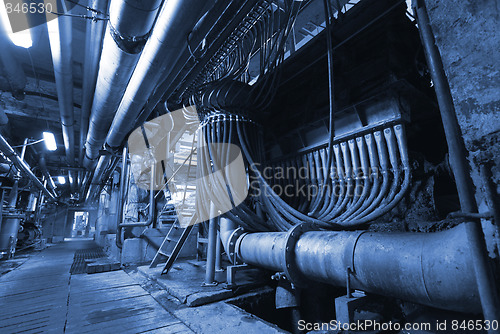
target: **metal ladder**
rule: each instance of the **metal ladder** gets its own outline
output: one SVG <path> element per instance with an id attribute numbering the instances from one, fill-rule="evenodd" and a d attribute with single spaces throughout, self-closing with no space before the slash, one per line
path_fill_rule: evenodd
<path id="1" fill-rule="evenodd" d="M 178 212 L 179 214 L 191 216 L 188 226 L 184 228 L 180 225 L 179 218 L 175 219 L 152 261 L 149 268 L 155 268 L 160 262 L 165 257 L 167 260 L 161 273 L 162 275 L 167 274 L 172 267 L 175 261 L 179 255 L 182 248 L 189 236 L 193 228 L 197 218 L 194 207 L 192 211 L 183 210 Z M 191 171 L 193 155 L 195 151 L 196 137 L 194 134 L 190 154 L 183 164 L 183 165 L 189 160 L 188 165 L 186 185 L 183 196 L 181 207 L 185 206 L 186 195 L 189 188 L 189 179 L 197 177 L 195 175 L 191 175 Z"/>
<path id="2" fill-rule="evenodd" d="M 165 265 L 161 273 L 162 275 L 167 274 L 172 267 L 180 252 L 191 232 L 194 226 L 193 224 L 196 220 L 196 215 L 192 216 L 190 224 L 186 228 L 182 228 L 177 220 L 173 223 L 157 252 L 154 257 L 150 265 L 150 268 L 155 268 L 159 263 L 163 257 L 167 258 Z"/>

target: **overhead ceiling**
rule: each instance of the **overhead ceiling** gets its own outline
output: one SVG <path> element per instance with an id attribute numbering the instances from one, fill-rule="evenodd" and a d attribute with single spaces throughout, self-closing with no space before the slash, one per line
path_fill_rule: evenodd
<path id="1" fill-rule="evenodd" d="M 37 140 L 42 138 L 42 131 L 49 131 L 54 133 L 58 146 L 58 150 L 46 155 L 47 162 L 49 167 L 53 166 L 68 165 L 64 158 L 64 149 L 57 93 L 55 82 L 47 24 L 41 24 L 30 29 L 33 45 L 28 49 L 14 45 L 9 39 L 0 39 L 1 49 L 11 53 L 22 68 L 26 77 L 25 98 L 14 97 L 12 92 L 0 91 L 0 108 L 4 110 L 9 120 L 9 124 L 2 129 L 2 133 L 8 136 L 13 146 L 22 144 L 25 138 Z M 86 19 L 80 16 L 86 15 L 86 9 L 81 6 L 76 6 L 71 9 L 72 19 L 72 49 L 73 91 L 75 122 L 75 136 L 79 136 L 80 109 L 81 103 L 84 55 Z M 31 147 L 38 153 L 46 151 L 44 146 L 42 142 Z M 0 78 L 7 76 L 5 69 L 0 64 Z"/>

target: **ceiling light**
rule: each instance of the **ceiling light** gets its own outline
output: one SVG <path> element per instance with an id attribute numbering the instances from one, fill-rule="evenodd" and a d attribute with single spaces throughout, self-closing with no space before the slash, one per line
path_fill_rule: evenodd
<path id="1" fill-rule="evenodd" d="M 58 176 L 57 178 L 59 183 L 62 185 L 66 183 L 66 178 L 63 176 Z"/>
<path id="2" fill-rule="evenodd" d="M 46 146 L 49 151 L 53 151 L 57 150 L 57 146 L 55 138 L 53 133 L 49 132 L 43 132 L 43 137 Z"/>
<path id="3" fill-rule="evenodd" d="M 32 40 L 31 36 L 30 29 L 25 29 L 17 32 L 13 32 L 9 17 L 7 13 L 5 4 L 4 0 L 0 0 L 0 20 L 2 21 L 4 30 L 15 45 L 25 48 L 30 48 L 32 45 Z M 16 23 L 23 27 L 29 27 L 29 23 L 26 15 L 17 12 L 15 13 L 16 19 Z"/>

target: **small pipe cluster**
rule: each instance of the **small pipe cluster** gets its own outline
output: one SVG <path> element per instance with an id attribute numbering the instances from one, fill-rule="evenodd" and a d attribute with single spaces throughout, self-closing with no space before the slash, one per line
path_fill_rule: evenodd
<path id="1" fill-rule="evenodd" d="M 328 159 L 328 147 L 321 148 L 272 165 L 270 181 L 273 186 L 279 185 L 278 189 L 287 189 L 291 187 L 306 187 L 308 191 L 299 193 L 298 196 L 290 196 L 287 203 L 303 212 L 308 212 L 308 216 L 332 223 L 347 226 L 359 225 L 373 220 L 390 211 L 401 199 L 408 188 L 411 176 L 404 127 L 401 123 L 369 133 L 334 143 L 332 159 Z"/>
<path id="2" fill-rule="evenodd" d="M 219 198 L 202 198 L 204 194 L 213 194 L 229 191 L 231 196 L 238 196 L 235 192 L 231 193 L 236 181 L 224 169 L 231 161 L 229 146 L 214 145 L 218 143 L 227 143 L 239 146 L 245 159 L 248 176 L 248 195 L 246 199 L 233 198 L 233 206 L 224 216 L 250 231 L 285 231 L 297 224 L 308 222 L 327 229 L 337 229 L 357 226 L 368 223 L 384 215 L 396 206 L 406 193 L 411 180 L 410 167 L 403 124 L 387 125 L 381 129 L 351 138 L 334 141 L 331 149 L 332 157 L 328 159 L 329 147 L 323 147 L 282 162 L 265 165 L 264 148 L 260 126 L 256 123 L 242 116 L 234 115 L 212 114 L 203 121 L 198 134 L 207 144 L 198 146 L 198 179 L 197 204 L 203 211 L 208 212 L 209 208 L 203 206 L 213 200 L 218 207 L 227 207 L 228 203 L 218 203 Z M 229 151 L 217 151 L 224 147 Z M 225 171 L 215 177 L 217 171 Z"/>

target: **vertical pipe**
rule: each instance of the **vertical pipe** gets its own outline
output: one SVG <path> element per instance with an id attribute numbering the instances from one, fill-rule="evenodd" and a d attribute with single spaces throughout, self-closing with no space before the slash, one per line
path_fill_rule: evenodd
<path id="1" fill-rule="evenodd" d="M 3 218 L 3 206 L 4 202 L 5 190 L 3 189 L 1 190 L 1 194 L 0 211 L 0 232 L 1 230 Z"/>
<path id="2" fill-rule="evenodd" d="M 216 241 L 216 250 L 215 267 L 215 271 L 218 272 L 223 270 L 221 261 L 222 245 L 220 236 L 220 232 L 221 231 L 217 230 Z"/>
<path id="3" fill-rule="evenodd" d="M 127 144 L 124 145 L 122 156 L 122 162 L 120 180 L 120 189 L 118 198 L 116 220 L 116 244 L 119 249 L 123 248 L 122 247 L 122 243 L 121 236 L 122 235 L 121 230 L 122 229 L 120 225 L 122 223 L 123 215 L 123 208 L 125 189 L 127 185 L 127 178 L 128 174 L 127 170 L 128 166 L 127 158 L 128 152 L 128 148 Z"/>
<path id="4" fill-rule="evenodd" d="M 436 93 L 448 147 L 449 153 L 462 211 L 468 213 L 477 213 L 477 206 L 474 196 L 475 191 L 470 176 L 470 169 L 467 159 L 467 151 L 464 145 L 454 107 L 450 89 L 447 81 L 439 51 L 435 43 L 428 16 L 423 0 L 416 0 L 413 4 L 417 19 L 420 34 L 426 58 Z M 471 253 L 474 259 L 473 264 L 484 316 L 485 319 L 490 321 L 500 319 L 500 310 L 494 276 L 489 265 L 489 261 L 486 251 L 486 247 L 480 223 L 468 222 L 466 226 L 466 233 Z"/>
<path id="5" fill-rule="evenodd" d="M 216 253 L 217 231 L 217 223 L 216 212 L 214 203 L 210 203 L 210 216 L 215 218 L 210 218 L 209 222 L 208 245 L 207 254 L 206 273 L 205 278 L 204 285 L 213 285 L 215 281 L 215 263 Z"/>
<path id="6" fill-rule="evenodd" d="M 483 180 L 483 185 L 485 189 L 486 200 L 493 214 L 493 221 L 496 233 L 495 232 L 498 253 L 500 253 L 500 200 L 496 191 L 496 186 L 492 180 L 492 176 L 491 167 L 483 163 L 480 167 L 480 173 Z"/>

